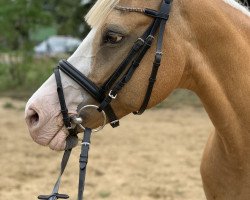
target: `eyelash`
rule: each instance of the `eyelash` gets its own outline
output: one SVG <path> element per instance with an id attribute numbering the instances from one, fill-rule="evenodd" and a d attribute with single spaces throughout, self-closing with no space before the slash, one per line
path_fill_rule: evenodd
<path id="1" fill-rule="evenodd" d="M 124 36 L 118 33 L 112 32 L 107 32 L 104 38 L 104 43 L 116 44 L 121 42 L 124 38 Z M 114 39 L 113 41 L 111 40 Z"/>

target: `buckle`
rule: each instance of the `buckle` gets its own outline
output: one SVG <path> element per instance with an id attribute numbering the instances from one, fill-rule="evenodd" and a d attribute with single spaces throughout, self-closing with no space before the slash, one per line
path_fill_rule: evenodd
<path id="1" fill-rule="evenodd" d="M 115 120 L 111 122 L 109 123 L 113 125 L 114 125 L 119 122 L 119 120 Z"/>
<path id="2" fill-rule="evenodd" d="M 142 38 L 138 38 L 136 42 L 141 42 L 143 45 L 145 42 Z"/>
<path id="3" fill-rule="evenodd" d="M 147 37 L 145 45 L 148 45 L 146 46 L 151 47 L 152 43 L 154 39 L 154 36 L 152 35 L 148 35 L 148 37 Z"/>
<path id="4" fill-rule="evenodd" d="M 154 39 L 154 36 L 152 35 L 148 35 L 147 40 L 149 39 L 152 40 Z"/>
<path id="5" fill-rule="evenodd" d="M 86 142 L 85 142 L 80 143 L 84 146 L 90 146 L 90 143 Z"/>
<path id="6" fill-rule="evenodd" d="M 159 55 L 163 55 L 163 52 L 161 52 L 157 51 L 156 54 Z"/>
<path id="7" fill-rule="evenodd" d="M 145 42 L 144 39 L 140 38 L 138 38 L 135 43 L 133 47 L 133 50 L 137 52 L 138 51 L 139 51 L 142 46 L 143 46 Z"/>
<path id="8" fill-rule="evenodd" d="M 109 97 L 113 99 L 116 99 L 117 95 L 116 93 L 116 95 L 112 95 L 113 90 L 112 89 L 109 93 Z"/>

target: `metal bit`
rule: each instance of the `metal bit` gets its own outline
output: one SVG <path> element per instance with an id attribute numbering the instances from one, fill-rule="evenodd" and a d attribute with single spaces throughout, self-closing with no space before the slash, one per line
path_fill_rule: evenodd
<path id="1" fill-rule="evenodd" d="M 80 125 L 83 121 L 81 117 L 73 116 L 72 118 L 72 122 L 77 125 Z"/>

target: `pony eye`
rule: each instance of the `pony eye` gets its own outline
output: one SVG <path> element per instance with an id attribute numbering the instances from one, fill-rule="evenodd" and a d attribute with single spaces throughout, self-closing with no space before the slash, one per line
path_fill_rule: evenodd
<path id="1" fill-rule="evenodd" d="M 122 41 L 124 37 L 123 35 L 116 33 L 112 32 L 108 32 L 105 37 L 105 41 L 104 41 L 105 43 L 116 44 Z"/>

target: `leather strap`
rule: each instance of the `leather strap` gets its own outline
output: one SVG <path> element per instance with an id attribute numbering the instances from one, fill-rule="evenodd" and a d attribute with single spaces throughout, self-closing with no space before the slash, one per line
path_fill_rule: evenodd
<path id="1" fill-rule="evenodd" d="M 136 69 L 137 69 L 145 55 L 151 46 L 155 35 L 159 27 L 159 34 L 157 44 L 157 48 L 155 58 L 152 69 L 151 75 L 149 79 L 149 83 L 141 108 L 133 114 L 142 114 L 146 109 L 148 105 L 152 92 L 155 83 L 158 70 L 160 66 L 162 54 L 162 47 L 165 28 L 166 23 L 169 17 L 169 13 L 171 8 L 171 1 L 167 0 L 163 0 L 162 4 L 159 12 L 154 10 L 146 9 L 147 14 L 156 18 L 153 23 L 148 30 L 144 33 L 143 37 L 147 37 L 141 50 L 127 71 L 122 77 L 115 85 L 110 91 L 108 96 L 103 100 L 99 107 L 98 111 L 104 110 L 111 103 L 113 99 L 115 99 L 120 90 L 125 86 L 132 77 Z M 117 79 L 121 75 L 112 75 Z M 107 89 L 110 87 L 105 87 L 103 88 Z M 108 84 L 112 83 L 111 80 Z"/>
<path id="2" fill-rule="evenodd" d="M 142 114 L 147 108 L 156 79 L 159 67 L 160 67 L 162 55 L 162 49 L 164 33 L 167 20 L 168 20 L 171 7 L 171 0 L 163 0 L 161 7 L 159 12 L 151 9 L 145 9 L 145 14 L 156 19 L 153 22 L 140 38 L 135 43 L 128 55 L 123 61 L 117 69 L 104 84 L 101 88 L 97 86 L 77 69 L 73 67 L 70 63 L 64 60 L 60 61 L 58 67 L 54 70 L 57 86 L 57 90 L 61 108 L 61 112 L 63 116 L 63 121 L 65 125 L 69 130 L 70 136 L 66 139 L 69 141 L 73 141 L 71 137 L 76 137 L 76 131 L 71 129 L 71 123 L 66 104 L 61 80 L 60 71 L 61 70 L 80 85 L 84 89 L 97 101 L 101 103 L 99 110 L 104 110 L 106 113 L 111 123 L 111 126 L 115 127 L 119 125 L 119 122 L 110 104 L 112 100 L 116 97 L 118 93 L 131 78 L 141 62 L 143 58 L 151 46 L 155 35 L 159 28 L 159 33 L 155 58 L 150 76 L 147 90 L 141 107 L 138 112 L 133 114 Z M 88 159 L 88 155 L 90 146 L 90 141 L 92 130 L 87 127 L 84 132 L 79 163 L 80 163 L 78 195 L 78 200 L 83 200 L 83 196 Z M 59 176 L 55 184 L 51 195 L 40 195 L 38 199 L 48 200 L 65 199 L 69 198 L 69 196 L 65 194 L 60 194 L 58 193 L 61 181 L 61 179 L 69 159 L 74 142 L 67 142 L 67 146 L 61 162 L 61 168 Z M 112 88 L 107 97 L 105 97 L 106 93 Z M 120 80 L 116 80 L 120 78 Z"/>
<path id="3" fill-rule="evenodd" d="M 84 132 L 84 136 L 82 142 L 81 152 L 80 156 L 79 165 L 80 170 L 79 171 L 79 176 L 78 195 L 78 200 L 83 200 L 83 195 L 85 182 L 86 172 L 88 160 L 90 144 L 90 141 L 92 130 L 88 128 L 86 128 Z M 70 197 L 66 194 L 59 194 L 59 190 L 62 176 L 64 172 L 71 154 L 72 150 L 71 149 L 65 151 L 61 162 L 61 168 L 59 176 L 50 195 L 42 195 L 38 196 L 38 199 L 45 200 L 67 199 Z"/>
<path id="4" fill-rule="evenodd" d="M 93 97 L 96 101 L 100 102 L 102 99 L 102 98 L 99 91 L 100 89 L 89 79 L 66 60 L 63 60 L 59 61 L 59 69 L 72 79 L 77 83 Z"/>
<path id="5" fill-rule="evenodd" d="M 82 142 L 81 152 L 79 162 L 80 163 L 79 168 L 80 166 L 79 174 L 79 178 L 78 195 L 78 200 L 82 200 L 83 198 L 83 194 L 85 187 L 85 182 L 86 172 L 88 160 L 88 155 L 90 147 L 90 143 L 91 133 L 92 133 L 91 129 L 87 128 L 86 128 Z"/>
<path id="6" fill-rule="evenodd" d="M 149 37 L 149 35 L 146 40 L 142 49 L 139 54 L 133 62 L 127 71 L 122 77 L 115 85 L 108 96 L 106 96 L 106 97 L 99 107 L 99 111 L 103 110 L 110 104 L 113 99 L 116 99 L 113 97 L 116 97 L 118 93 L 128 82 L 132 77 L 132 76 L 139 65 L 144 56 L 152 45 L 153 37 Z"/>
<path id="7" fill-rule="evenodd" d="M 54 72 L 57 85 L 57 91 L 59 99 L 61 110 L 61 111 L 63 118 L 64 126 L 65 124 L 66 128 L 70 128 L 71 126 L 70 118 L 68 114 L 68 110 L 66 105 L 64 93 L 61 80 L 60 72 L 58 67 L 54 69 Z"/>
<path id="8" fill-rule="evenodd" d="M 151 30 L 154 23 L 152 23 L 140 38 L 138 38 L 131 50 L 128 54 L 127 56 L 115 71 L 108 79 L 103 85 L 101 88 L 102 92 L 104 93 L 108 92 L 117 80 L 126 69 L 129 64 L 136 55 L 141 49 L 144 46 L 146 38 L 147 38 L 150 33 Z"/>
<path id="9" fill-rule="evenodd" d="M 164 0 L 162 6 L 160 10 L 160 13 L 164 13 L 165 18 L 159 18 L 161 19 L 158 37 L 157 44 L 157 46 L 155 58 L 152 69 L 147 90 L 141 107 L 140 108 L 137 112 L 134 112 L 134 114 L 139 115 L 143 114 L 147 108 L 148 104 L 150 100 L 154 85 L 155 85 L 157 75 L 159 68 L 161 64 L 162 54 L 162 49 L 164 34 L 165 29 L 167 20 L 168 20 L 170 11 L 171 9 L 171 1 L 167 0 Z"/>
<path id="10" fill-rule="evenodd" d="M 60 89 L 58 94 L 61 106 L 62 107 L 67 109 L 64 96 L 62 87 L 60 74 L 58 70 L 59 69 L 65 73 L 65 74 L 71 78 L 77 83 L 91 95 L 96 101 L 101 102 L 102 102 L 105 96 L 104 96 L 100 93 L 100 89 L 89 79 L 66 60 L 61 60 L 59 63 L 58 67 L 59 68 L 55 70 L 56 80 L 57 84 L 58 83 Z M 108 117 L 111 126 L 114 128 L 120 126 L 119 121 L 115 113 L 110 105 L 108 105 L 104 110 Z M 68 112 L 69 111 L 62 113 L 64 117 L 69 119 Z M 66 122 L 65 120 L 64 123 Z"/>
<path id="11" fill-rule="evenodd" d="M 111 126 L 115 127 L 119 126 L 119 122 L 110 104 L 116 97 L 119 92 L 128 82 L 132 77 L 136 69 L 137 69 L 145 55 L 151 46 L 155 35 L 159 28 L 159 34 L 157 44 L 157 48 L 156 53 L 148 86 L 142 105 L 138 111 L 133 114 L 142 114 L 146 109 L 150 100 L 153 89 L 161 62 L 163 40 L 166 22 L 167 22 L 171 8 L 171 0 L 163 0 L 159 11 L 149 9 L 145 9 L 145 14 L 149 16 L 156 18 L 150 27 L 145 31 L 141 38 L 136 41 L 128 55 L 119 66 L 117 69 L 104 84 L 101 88 L 97 87 L 94 83 L 78 70 L 72 66 L 69 62 L 63 60 L 59 62 L 59 69 L 61 70 L 80 85 L 84 89 L 97 101 L 100 102 L 99 111 L 104 110 L 108 116 Z M 136 57 L 129 67 L 124 75 L 117 82 L 117 80 L 126 69 L 128 64 L 130 63 L 135 56 Z M 64 121 L 68 124 L 67 117 L 67 110 L 62 109 L 62 113 L 65 119 Z M 114 86 L 112 85 L 116 82 Z M 113 86 L 111 90 L 110 89 Z"/>
<path id="12" fill-rule="evenodd" d="M 61 168 L 59 176 L 56 182 L 52 191 L 51 195 L 42 195 L 38 196 L 38 199 L 45 200 L 50 200 L 63 199 L 67 199 L 70 197 L 66 194 L 60 194 L 58 193 L 61 181 L 61 178 L 67 165 L 69 158 L 71 154 L 71 148 L 70 150 L 66 150 L 64 153 L 61 163 Z"/>

